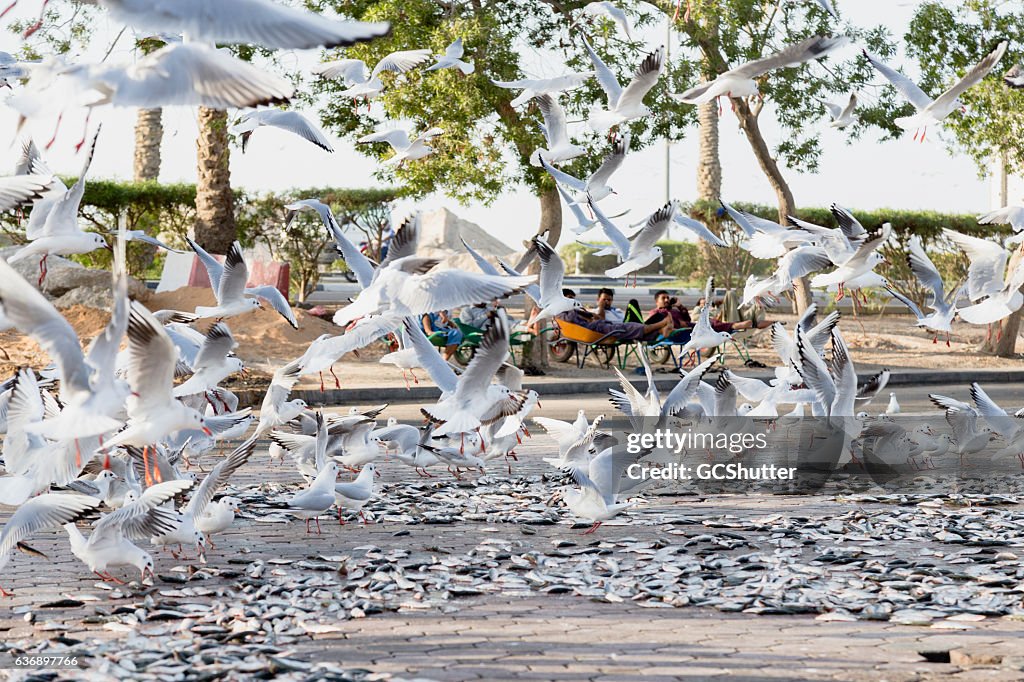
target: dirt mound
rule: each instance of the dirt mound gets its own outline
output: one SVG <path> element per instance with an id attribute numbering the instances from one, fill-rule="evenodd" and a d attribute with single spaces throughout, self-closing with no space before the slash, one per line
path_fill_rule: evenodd
<path id="1" fill-rule="evenodd" d="M 23 366 L 42 367 L 50 363 L 49 356 L 30 338 L 21 334 L 16 329 L 0 333 L 0 377 L 7 377 L 18 368 Z M 74 305 L 61 312 L 78 334 L 83 350 L 93 338 L 101 332 L 109 321 L 109 312 L 79 305 Z M 9 358 L 3 358 L 3 353 L 7 354 Z"/>
<path id="2" fill-rule="evenodd" d="M 304 353 L 310 343 L 324 334 L 335 335 L 342 333 L 342 329 L 333 323 L 309 314 L 302 309 L 293 309 L 300 329 L 294 329 L 272 308 L 230 318 L 225 321 L 239 344 L 235 354 L 248 364 L 273 368 Z M 207 288 L 185 287 L 172 291 L 155 294 L 146 301 L 146 305 L 152 310 L 170 309 L 191 312 L 198 306 L 212 306 L 216 304 L 212 290 Z M 207 321 L 202 321 L 195 326 L 201 330 L 206 329 Z"/>

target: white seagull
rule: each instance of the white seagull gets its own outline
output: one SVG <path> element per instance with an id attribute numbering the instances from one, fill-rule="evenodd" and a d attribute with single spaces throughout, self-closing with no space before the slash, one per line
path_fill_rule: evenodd
<path id="1" fill-rule="evenodd" d="M 68 65 L 61 58 L 51 57 L 31 68 L 31 76 L 25 87 L 7 100 L 7 104 L 20 113 L 22 118 L 36 118 L 70 106 L 91 107 L 109 105 L 120 107 L 159 108 L 173 106 L 205 106 L 218 109 L 253 107 L 265 104 L 287 103 L 295 88 L 286 80 L 263 71 L 223 50 L 197 43 L 171 45 L 155 51 L 132 63 L 112 64 L 108 63 Z"/>
<path id="2" fill-rule="evenodd" d="M 1024 305 L 1024 296 L 1019 292 L 1024 283 L 1024 259 L 1009 271 L 1006 266 L 1010 256 L 1008 251 L 996 243 L 944 229 L 942 233 L 966 253 L 970 261 L 967 284 L 968 296 L 972 301 L 982 300 L 976 304 L 958 309 L 959 317 L 968 323 L 982 325 L 992 324 L 1006 318 Z"/>
<path id="3" fill-rule="evenodd" d="M 580 179 L 565 172 L 552 167 L 546 156 L 540 156 L 539 162 L 558 184 L 569 188 L 577 192 L 587 194 L 595 203 L 616 192 L 608 184 L 609 179 L 622 164 L 630 144 L 630 135 L 626 134 L 617 138 L 613 144 L 612 150 L 597 169 L 585 180 Z"/>
<path id="4" fill-rule="evenodd" d="M 233 374 L 245 370 L 241 359 L 228 355 L 238 346 L 226 324 L 219 322 L 210 327 L 205 336 L 203 344 L 192 364 L 194 375 L 173 390 L 174 397 L 183 397 L 206 392 L 216 387 L 223 380 Z"/>
<path id="5" fill-rule="evenodd" d="M 324 133 L 304 116 L 297 111 L 273 109 L 264 109 L 250 112 L 242 116 L 238 123 L 231 128 L 230 132 L 241 135 L 243 154 L 247 151 L 250 138 L 256 129 L 266 126 L 278 128 L 299 136 L 326 151 L 333 153 L 334 149 Z"/>
<path id="6" fill-rule="evenodd" d="M 852 93 L 847 102 L 843 105 L 836 104 L 825 101 L 822 102 L 832 119 L 830 126 L 834 128 L 841 129 L 847 127 L 856 121 L 855 111 L 858 104 L 857 93 Z"/>
<path id="7" fill-rule="evenodd" d="M 542 159 L 549 164 L 560 163 L 580 156 L 585 153 L 584 149 L 572 143 L 568 135 L 565 111 L 558 102 L 557 95 L 549 95 L 545 94 L 534 98 L 542 114 L 544 121 L 543 132 L 549 147 L 536 149 L 531 155 L 530 162 L 532 166 L 540 166 Z"/>
<path id="8" fill-rule="evenodd" d="M 314 68 L 313 72 L 325 78 L 343 80 L 349 88 L 336 94 L 341 97 L 351 99 L 362 97 L 369 99 L 379 96 L 385 86 L 379 77 L 383 72 L 404 73 L 430 60 L 432 55 L 430 49 L 415 49 L 395 52 L 388 54 L 377 63 L 372 71 L 368 71 L 367 65 L 360 59 L 345 59 L 323 63 Z"/>
<path id="9" fill-rule="evenodd" d="M 591 201 L 591 208 L 600 221 L 605 232 L 622 261 L 618 266 L 607 270 L 605 274 L 610 277 L 619 277 L 634 273 L 655 261 L 662 255 L 662 250 L 656 243 L 665 236 L 670 224 L 674 219 L 677 208 L 676 202 L 671 202 L 650 215 L 643 228 L 628 240 L 618 229 L 600 214 L 595 204 Z"/>
<path id="10" fill-rule="evenodd" d="M 660 77 L 664 59 L 664 47 L 660 48 L 648 54 L 637 68 L 632 81 L 624 89 L 619 83 L 618 79 L 596 53 L 587 41 L 582 39 L 594 66 L 597 78 L 607 97 L 607 108 L 593 107 L 588 115 L 588 123 L 594 131 L 600 132 L 624 122 L 648 116 L 651 112 L 643 102 L 645 96 L 655 85 Z"/>
<path id="11" fill-rule="evenodd" d="M 431 127 L 410 141 L 408 132 L 403 129 L 393 129 L 369 134 L 358 139 L 357 143 L 364 144 L 385 142 L 393 148 L 394 154 L 385 161 L 383 165 L 401 167 L 405 162 L 419 160 L 433 153 L 434 149 L 426 143 L 445 132 L 440 127 Z"/>
<path id="12" fill-rule="evenodd" d="M 591 2 L 583 7 L 583 12 L 596 16 L 602 16 L 612 21 L 620 27 L 628 40 L 633 42 L 632 28 L 628 18 L 623 10 L 611 2 L 604 0 Z"/>
<path id="13" fill-rule="evenodd" d="M 194 312 L 201 317 L 215 317 L 221 319 L 253 311 L 261 308 L 260 300 L 266 300 L 294 329 L 298 329 L 298 324 L 287 300 L 276 287 L 269 285 L 254 287 L 246 287 L 248 276 L 248 268 L 242 256 L 241 245 L 235 240 L 229 250 L 223 265 L 190 238 L 185 239 L 206 269 L 210 283 L 217 300 L 217 305 L 213 307 L 198 306 Z"/>
<path id="14" fill-rule="evenodd" d="M 11 515 L 0 534 L 0 574 L 10 561 L 12 552 L 16 549 L 28 553 L 37 553 L 24 542 L 35 533 L 67 524 L 72 524 L 101 505 L 103 500 L 83 495 L 48 493 L 33 498 L 23 504 Z M 0 596 L 8 597 L 14 595 L 0 587 Z"/>
<path id="15" fill-rule="evenodd" d="M 725 331 L 719 332 L 714 331 L 710 319 L 712 304 L 712 295 L 714 291 L 714 277 L 708 277 L 704 293 L 704 304 L 699 313 L 698 318 L 691 331 L 690 340 L 679 350 L 682 357 L 691 352 L 715 348 L 732 339 L 731 333 Z"/>
<path id="16" fill-rule="evenodd" d="M 222 0 L 212 3 L 202 0 L 85 0 L 105 9 L 116 22 L 129 25 L 138 30 L 162 33 L 183 34 L 188 40 L 221 44 L 249 44 L 270 49 L 309 49 L 319 47 L 344 47 L 387 35 L 391 28 L 389 22 L 366 22 L 334 19 L 266 0 Z"/>
<path id="17" fill-rule="evenodd" d="M 895 118 L 895 124 L 905 130 L 917 129 L 914 138 L 924 140 L 928 125 L 940 123 L 955 110 L 962 107 L 958 98 L 969 89 L 980 82 L 996 66 L 1008 47 L 1008 42 L 1003 41 L 989 54 L 978 63 L 962 78 L 934 100 L 927 95 L 911 80 L 865 50 L 863 54 L 875 69 L 879 71 L 914 107 L 918 112 L 912 116 Z"/>
<path id="18" fill-rule="evenodd" d="M 135 445 L 143 448 L 144 466 L 144 478 L 147 485 L 152 485 L 153 480 L 148 458 L 149 448 L 174 432 L 186 429 L 201 430 L 209 437 L 213 432 L 206 426 L 203 415 L 175 399 L 172 394 L 174 374 L 177 361 L 177 350 L 164 328 L 141 303 L 132 301 L 128 325 L 129 356 L 128 379 L 132 392 L 127 401 L 128 420 L 126 428 L 104 443 L 103 449 L 108 451 L 119 445 Z"/>
<path id="19" fill-rule="evenodd" d="M 996 210 L 978 217 L 978 224 L 1009 224 L 1012 228 L 1015 234 L 1005 241 L 1008 244 L 1015 244 L 1024 241 L 1024 206 L 1014 205 L 1010 205 Z"/>
<path id="20" fill-rule="evenodd" d="M 372 498 L 374 493 L 374 482 L 376 471 L 374 463 L 370 462 L 364 466 L 355 480 L 347 483 L 336 483 L 334 487 L 335 495 L 335 502 L 337 506 L 339 524 L 344 525 L 344 521 L 342 517 L 343 511 L 357 512 L 365 525 L 366 519 L 362 509 Z"/>
<path id="21" fill-rule="evenodd" d="M 425 71 L 432 71 L 445 69 L 456 68 L 466 75 L 472 74 L 475 70 L 474 63 L 463 61 L 464 52 L 463 39 L 459 37 L 446 47 L 444 55 L 435 55 L 436 63 L 426 68 Z"/>
<path id="22" fill-rule="evenodd" d="M 134 492 L 126 494 L 126 504 L 116 511 L 103 515 L 95 524 L 90 536 L 86 538 L 74 523 L 66 523 L 64 527 L 68 534 L 73 554 L 105 581 L 123 582 L 109 574 L 109 567 L 130 565 L 139 569 L 144 581 L 148 572 L 152 578 L 154 563 L 151 555 L 134 544 L 132 540 L 140 540 L 173 530 L 179 523 L 176 513 L 171 510 L 162 509 L 161 505 L 194 485 L 194 480 L 176 480 L 158 484 L 147 488 L 138 499 L 134 499 Z"/>
<path id="23" fill-rule="evenodd" d="M 541 294 L 538 304 L 541 309 L 532 315 L 527 324 L 532 325 L 537 319 L 548 319 L 573 309 L 584 309 L 582 301 L 566 298 L 562 293 L 565 268 L 564 263 L 555 250 L 545 241 L 536 235 L 533 239 L 533 246 L 537 251 L 541 266 L 539 281 Z"/>
<path id="24" fill-rule="evenodd" d="M 957 313 L 955 302 L 967 287 L 946 294 L 941 275 L 923 248 L 918 235 L 913 235 L 909 241 L 908 262 L 912 272 L 917 279 L 930 292 L 928 306 L 933 310 L 931 314 L 925 315 L 915 302 L 897 291 L 887 284 L 886 288 L 892 296 L 908 307 L 917 319 L 915 326 L 925 327 L 934 331 L 946 333 L 948 346 L 952 322 Z M 937 336 L 933 341 L 937 342 Z"/>
<path id="25" fill-rule="evenodd" d="M 796 66 L 808 61 L 819 59 L 833 51 L 848 44 L 849 40 L 846 36 L 830 37 L 814 36 L 793 44 L 770 56 L 742 64 L 719 75 L 715 80 L 698 85 L 680 94 L 669 94 L 675 100 L 689 104 L 701 104 L 709 102 L 721 96 L 736 97 L 745 97 L 760 94 L 756 79 L 776 69 Z"/>
<path id="26" fill-rule="evenodd" d="M 61 192 L 62 184 L 49 196 L 40 202 L 38 219 L 30 221 L 25 234 L 31 241 L 8 260 L 13 263 L 29 258 L 39 257 L 40 274 L 38 283 L 41 287 L 47 273 L 46 263 L 49 255 L 67 256 L 88 253 L 100 248 L 110 248 L 102 235 L 81 230 L 78 223 L 78 214 L 85 190 L 86 177 L 93 158 L 99 134 L 97 129 L 88 151 L 77 181 L 71 188 Z M 32 218 L 36 218 L 36 209 L 32 209 Z"/>
<path id="27" fill-rule="evenodd" d="M 595 75 L 594 71 L 568 73 L 562 76 L 545 79 L 521 79 L 513 81 L 491 81 L 497 86 L 504 89 L 522 89 L 521 93 L 509 103 L 512 107 L 517 107 L 540 95 L 547 94 L 556 94 L 581 87 L 587 81 Z"/>
<path id="28" fill-rule="evenodd" d="M 838 285 L 837 301 L 843 297 L 845 284 L 873 271 L 874 267 L 885 261 L 877 251 L 889 238 L 892 227 L 890 223 L 884 223 L 880 233 L 867 240 L 848 258 L 837 264 L 837 268 L 831 272 L 819 274 L 812 278 L 810 284 L 814 287 L 825 287 L 833 284 Z"/>

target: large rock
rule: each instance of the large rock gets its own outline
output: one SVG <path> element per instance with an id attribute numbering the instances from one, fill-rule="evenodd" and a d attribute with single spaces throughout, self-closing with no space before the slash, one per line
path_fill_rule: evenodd
<path id="1" fill-rule="evenodd" d="M 461 237 L 480 254 L 497 266 L 497 258 L 514 261 L 514 249 L 489 233 L 477 224 L 461 218 L 444 207 L 435 211 L 425 212 L 422 216 L 418 255 L 441 259 L 440 269 L 461 269 L 473 272 L 479 271 L 475 262 L 462 245 Z"/>
<path id="2" fill-rule="evenodd" d="M 99 308 L 109 308 L 111 301 L 111 275 L 109 271 L 96 269 L 89 269 L 73 261 L 57 256 L 50 256 L 47 260 L 47 275 L 42 285 L 41 289 L 46 296 L 54 301 L 55 305 L 61 308 L 76 304 Z M 10 264 L 28 281 L 35 287 L 39 277 L 39 263 L 37 259 L 31 258 Z M 144 283 L 129 276 L 128 281 L 129 297 L 145 302 L 150 293 Z M 17 252 L 20 247 L 0 248 L 0 256 L 6 258 Z"/>

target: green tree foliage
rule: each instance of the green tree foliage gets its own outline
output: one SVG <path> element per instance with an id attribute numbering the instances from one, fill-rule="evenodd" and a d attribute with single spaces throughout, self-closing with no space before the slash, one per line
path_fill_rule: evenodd
<path id="1" fill-rule="evenodd" d="M 908 54 L 919 63 L 921 71 L 920 85 L 925 92 L 936 96 L 958 79 L 1003 40 L 1009 40 L 1009 48 L 996 69 L 999 74 L 1024 59 L 1024 3 L 1001 0 L 961 0 L 956 2 L 926 2 L 918 8 L 905 36 Z M 994 157 L 1005 155 L 1008 173 L 1021 173 L 1024 168 L 1024 91 L 1009 89 L 999 77 L 991 76 L 959 97 L 966 109 L 951 115 L 944 123 L 944 130 L 952 134 L 944 138 L 951 152 L 964 153 L 974 160 L 981 175 L 986 174 Z M 914 113 L 909 103 L 896 116 Z"/>
<path id="2" fill-rule="evenodd" d="M 413 196 L 442 191 L 462 202 L 489 202 L 509 186 L 523 185 L 539 196 L 554 187 L 543 169 L 529 165 L 529 155 L 544 142 L 540 131 L 541 115 L 532 104 L 514 110 L 509 103 L 519 93 L 494 86 L 490 79 L 506 81 L 530 77 L 548 77 L 574 70 L 591 70 L 580 36 L 588 34 L 599 54 L 625 83 L 645 55 L 657 47 L 623 41 L 611 23 L 586 17 L 580 11 L 585 1 L 481 0 L 441 2 L 434 0 L 310 0 L 307 4 L 320 11 L 328 7 L 363 20 L 391 19 L 394 32 L 388 37 L 330 53 L 325 58 L 359 58 L 372 69 L 378 60 L 394 50 L 428 48 L 438 55 L 457 37 L 463 37 L 466 60 L 474 62 L 476 71 L 468 76 L 454 69 L 426 72 L 421 67 L 404 74 L 382 74 L 386 89 L 371 108 L 332 95 L 346 88 L 341 82 L 325 79 L 315 81 L 314 90 L 327 96 L 320 111 L 324 125 L 340 136 L 355 140 L 389 121 L 413 121 L 418 132 L 434 125 L 446 132 L 431 142 L 435 154 L 397 169 L 381 169 L 380 175 L 400 182 Z M 628 124 L 634 150 L 662 137 L 678 138 L 694 115 L 667 98 L 668 84 L 685 80 L 670 72 L 647 97 L 648 106 L 660 114 Z M 569 172 L 586 173 L 597 167 L 610 145 L 606 138 L 574 125 L 578 143 L 592 153 L 565 167 Z M 605 102 L 596 80 L 562 98 L 570 122 L 584 119 L 592 104 Z M 656 14 L 637 11 L 643 2 L 622 2 L 638 27 L 658 21 Z M 383 159 L 392 154 L 386 144 L 359 145 L 362 152 Z M 552 71 L 551 63 L 565 65 Z"/>

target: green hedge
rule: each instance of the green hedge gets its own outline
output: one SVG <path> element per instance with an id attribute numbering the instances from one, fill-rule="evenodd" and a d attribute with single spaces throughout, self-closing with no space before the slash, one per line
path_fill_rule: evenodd
<path id="1" fill-rule="evenodd" d="M 317 187 L 261 193 L 235 189 L 235 201 L 239 240 L 246 246 L 263 243 L 290 261 L 296 262 L 322 249 L 327 242 L 326 232 L 316 214 L 302 214 L 286 236 L 283 232 L 285 213 L 284 205 L 300 198 L 318 198 L 331 206 L 341 223 L 358 222 L 361 215 L 379 213 L 382 205 L 389 204 L 402 195 L 401 190 L 393 188 L 349 189 L 345 188 Z M 108 234 L 116 232 L 119 216 L 124 215 L 128 230 L 144 230 L 147 234 L 160 237 L 172 246 L 185 247 L 184 239 L 194 225 L 196 188 L 194 184 L 168 184 L 151 181 L 136 183 L 97 179 L 86 184 L 80 215 L 85 228 Z M 139 242 L 128 244 L 128 269 L 135 276 L 157 277 L 159 273 L 161 255 L 156 248 Z M 0 230 L 10 243 L 20 244 L 25 242 L 24 228 L 29 211 L 24 215 L 12 212 L 0 214 Z M 88 266 L 110 268 L 110 252 L 100 250 L 74 259 Z M 293 282 L 308 290 L 316 279 L 310 280 L 309 267 L 294 268 L 304 272 L 301 282 Z M 70 187 L 75 181 L 75 177 L 61 178 Z M 309 244 L 322 239 L 320 244 Z"/>

